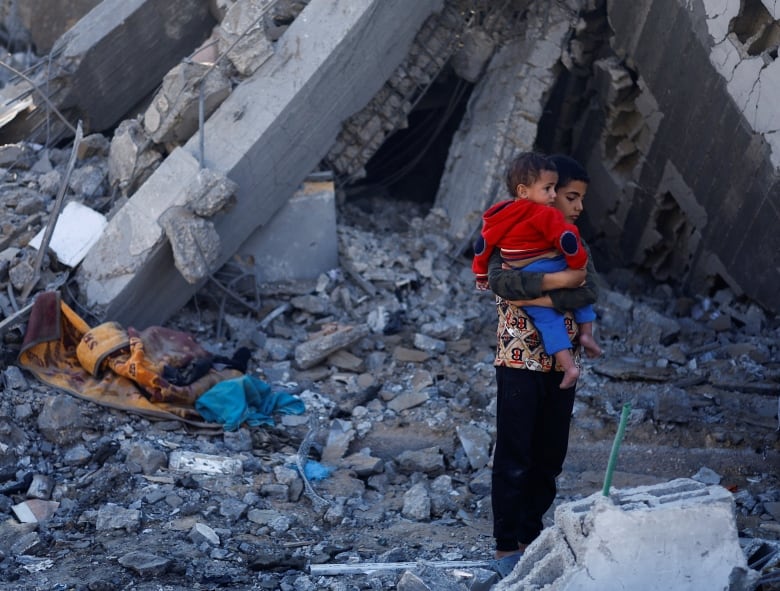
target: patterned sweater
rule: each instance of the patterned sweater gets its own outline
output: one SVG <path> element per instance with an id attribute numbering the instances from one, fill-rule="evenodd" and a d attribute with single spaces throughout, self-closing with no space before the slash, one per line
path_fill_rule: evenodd
<path id="1" fill-rule="evenodd" d="M 498 315 L 496 356 L 494 362 L 494 366 L 503 366 L 536 371 L 552 371 L 555 358 L 546 354 L 538 332 L 523 310 L 496 296 L 496 306 Z M 576 366 L 580 367 L 580 349 L 575 340 L 578 334 L 578 325 L 573 320 L 572 313 L 566 312 L 564 320 L 570 339 L 574 342 L 574 358 Z M 560 366 L 555 366 L 555 371 L 564 371 Z"/>

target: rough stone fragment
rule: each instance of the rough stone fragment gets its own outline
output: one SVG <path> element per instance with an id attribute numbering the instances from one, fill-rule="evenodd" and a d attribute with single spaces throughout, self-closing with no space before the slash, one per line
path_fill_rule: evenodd
<path id="1" fill-rule="evenodd" d="M 160 216 L 159 221 L 164 230 L 173 251 L 175 266 L 189 284 L 195 284 L 204 279 L 216 270 L 215 266 L 220 254 L 220 237 L 216 230 L 211 222 L 192 213 L 186 207 L 172 207 Z"/>
<path id="2" fill-rule="evenodd" d="M 162 158 L 161 153 L 155 149 L 151 140 L 144 130 L 140 121 L 136 119 L 125 119 L 119 125 L 111 139 L 108 161 L 108 176 L 110 186 L 118 188 L 121 194 L 126 195 L 130 194 L 148 178 Z"/>
<path id="3" fill-rule="evenodd" d="M 264 18 L 270 7 L 275 4 L 275 0 L 265 0 L 255 1 L 239 0 L 229 7 L 220 25 L 219 48 L 219 54 L 225 54 L 239 73 L 244 76 L 249 76 L 259 67 L 273 55 L 273 47 L 266 35 Z"/>
<path id="4" fill-rule="evenodd" d="M 82 414 L 79 404 L 69 395 L 57 395 L 46 400 L 37 420 L 38 429 L 45 438 L 55 444 L 62 445 L 80 440 L 83 428 L 88 425 Z"/>
<path id="5" fill-rule="evenodd" d="M 141 520 L 141 514 L 139 510 L 122 507 L 113 503 L 109 503 L 99 508 L 95 527 L 98 531 L 118 529 L 123 529 L 130 533 L 136 531 L 140 528 Z"/>
<path id="6" fill-rule="evenodd" d="M 230 80 L 221 68 L 193 62 L 182 62 L 169 71 L 163 79 L 162 86 L 145 112 L 143 118 L 144 128 L 154 142 L 159 144 L 182 143 L 189 139 L 196 131 L 199 125 L 200 102 L 202 97 L 204 117 L 209 117 L 230 93 L 231 86 Z"/>
<path id="7" fill-rule="evenodd" d="M 490 458 L 490 451 L 491 437 L 487 432 L 473 425 L 465 424 L 467 425 L 459 425 L 456 429 L 460 442 L 465 451 L 472 469 L 478 470 L 486 466 Z"/>
<path id="8" fill-rule="evenodd" d="M 322 333 L 315 335 L 307 341 L 295 347 L 295 361 L 300 369 L 307 369 L 315 366 L 337 350 L 348 347 L 369 334 L 369 329 L 367 325 L 349 325 L 332 327 Z"/>
<path id="9" fill-rule="evenodd" d="M 118 558 L 118 562 L 126 568 L 135 572 L 142 577 L 147 578 L 153 578 L 165 574 L 168 570 L 171 564 L 170 560 L 151 553 L 140 551 L 134 551 L 126 554 Z"/>

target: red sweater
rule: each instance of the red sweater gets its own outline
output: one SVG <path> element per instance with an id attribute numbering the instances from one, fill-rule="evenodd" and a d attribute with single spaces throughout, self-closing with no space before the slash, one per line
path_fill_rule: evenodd
<path id="1" fill-rule="evenodd" d="M 499 248 L 504 259 L 508 261 L 520 261 L 537 257 L 557 250 L 564 254 L 568 267 L 577 269 L 582 268 L 587 264 L 587 254 L 581 243 L 577 226 L 566 222 L 561 211 L 552 206 L 541 205 L 526 199 L 514 199 L 500 202 L 489 208 L 483 215 L 483 227 L 481 233 L 474 246 L 474 256 L 471 268 L 479 280 L 487 280 L 488 262 L 493 249 Z"/>

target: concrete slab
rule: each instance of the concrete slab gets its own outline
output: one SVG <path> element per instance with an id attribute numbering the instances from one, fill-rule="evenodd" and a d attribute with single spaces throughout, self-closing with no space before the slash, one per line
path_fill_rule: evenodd
<path id="1" fill-rule="evenodd" d="M 284 280 L 298 280 L 315 279 L 321 274 L 339 266 L 334 183 L 330 180 L 305 183 L 277 212 L 268 223 L 256 231 L 239 249 L 238 254 L 249 255 L 254 261 L 254 271 L 257 283 L 266 283 Z"/>
<path id="2" fill-rule="evenodd" d="M 85 15 L 54 44 L 51 64 L 46 59 L 32 79 L 46 90 L 54 106 L 68 115 L 70 121 L 82 120 L 85 133 L 106 130 L 115 125 L 137 104 L 158 86 L 163 76 L 183 58 L 190 54 L 209 34 L 216 22 L 209 13 L 207 0 L 172 0 L 162 3 L 152 0 L 103 0 Z M 22 140 L 45 141 L 48 128 L 45 124 L 49 111 L 37 94 L 32 94 L 38 108 L 18 113 L 15 120 L 0 130 L 0 143 L 12 143 Z M 52 130 L 61 132 L 65 129 L 57 118 L 51 117 Z M 22 93 L 20 89 L 7 91 Z M 8 99 L 14 95 L 4 94 Z"/>
<path id="3" fill-rule="evenodd" d="M 746 558 L 739 543 L 732 494 L 721 486 L 708 486 L 694 480 L 682 478 L 663 483 L 622 490 L 612 489 L 609 498 L 597 493 L 582 500 L 560 505 L 555 512 L 555 525 L 544 532 L 527 550 L 513 572 L 496 586 L 496 591 L 551 589 L 558 591 L 600 591 L 673 589 L 677 591 L 745 591 L 752 589 L 759 573 L 748 568 Z"/>
<path id="4" fill-rule="evenodd" d="M 432 12 L 441 9 L 441 0 L 312 0 L 278 42 L 274 56 L 237 87 L 207 122 L 204 129 L 205 167 L 222 172 L 238 184 L 236 205 L 213 219 L 224 249 L 214 269 L 222 265 L 257 228 L 268 222 L 277 210 L 288 200 L 324 156 L 338 134 L 341 121 L 366 105 L 403 59 L 419 27 Z M 200 285 L 189 285 L 175 269 L 168 244 L 153 237 L 161 235 L 154 213 L 137 206 L 137 202 L 148 203 L 153 194 L 170 203 L 167 193 L 176 193 L 198 169 L 186 165 L 179 175 L 173 169 L 187 159 L 198 162 L 201 137 L 195 136 L 168 157 L 124 207 L 135 214 L 117 214 L 111 221 L 103 239 L 89 252 L 76 276 L 91 309 L 107 318 L 138 327 L 162 323 L 195 293 Z M 144 242 L 135 249 L 135 236 Z"/>

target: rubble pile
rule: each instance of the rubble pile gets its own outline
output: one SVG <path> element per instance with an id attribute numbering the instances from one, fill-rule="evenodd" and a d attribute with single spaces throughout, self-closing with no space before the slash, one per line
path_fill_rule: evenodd
<path id="1" fill-rule="evenodd" d="M 278 414 L 270 424 L 201 428 L 178 420 L 160 420 L 98 405 L 44 385 L 16 364 L 29 306 L 41 291 L 57 291 L 91 326 L 94 322 L 72 273 L 79 260 L 67 259 L 39 236 L 61 212 L 62 197 L 110 220 L 157 167 L 165 154 L 146 137 L 171 149 L 194 133 L 193 102 L 168 100 L 196 95 L 182 92 L 180 75 L 199 71 L 195 62 L 180 65 L 165 81 L 143 119 L 124 119 L 110 137 L 90 132 L 72 149 L 23 141 L 0 147 L 0 372 L 0 589 L 101 591 L 105 590 L 280 589 L 284 591 L 375 589 L 428 590 L 487 589 L 497 581 L 487 562 L 491 555 L 490 467 L 495 417 L 493 354 L 496 318 L 492 297 L 474 290 L 469 261 L 442 210 L 366 187 L 350 199 L 342 189 L 338 201 L 339 266 L 312 280 L 256 284 L 251 265 L 233 256 L 167 324 L 191 335 L 208 351 L 227 358 L 245 346 L 252 352 L 247 373 L 304 404 L 303 414 Z M 779 322 L 754 303 L 724 287 L 698 297 L 683 296 L 674 285 L 647 279 L 634 269 L 611 269 L 602 275 L 596 334 L 606 355 L 587 361 L 578 386 L 569 452 L 555 505 L 586 498 L 600 489 L 622 407 L 629 402 L 632 410 L 613 483 L 615 487 L 648 486 L 683 477 L 731 491 L 748 562 L 774 582 L 780 560 Z M 234 45 L 236 32 L 264 16 L 236 7 L 225 20 L 219 53 L 231 47 L 236 72 L 214 80 L 211 107 L 223 100 L 237 72 L 247 75 L 269 56 L 267 44 Z M 279 2 L 288 15 L 265 33 L 273 44 L 306 3 Z M 375 146 L 367 138 L 367 151 L 347 162 L 358 171 Z M 452 23 L 443 19 L 430 37 L 434 41 Z M 87 228 L 77 227 L 71 237 L 82 238 Z"/>
<path id="2" fill-rule="evenodd" d="M 48 388 L 12 363 L 23 325 L 4 333 L 3 389 L 0 402 L 0 583 L 14 589 L 369 589 L 484 589 L 496 578 L 481 562 L 491 557 L 490 458 L 494 416 L 492 355 L 495 317 L 491 296 L 474 291 L 468 259 L 457 257 L 442 213 L 423 204 L 367 197 L 339 202 L 340 266 L 312 281 L 253 285 L 228 280 L 245 272 L 236 260 L 216 274 L 233 287 L 231 296 L 210 282 L 169 324 L 193 335 L 212 352 L 227 356 L 243 345 L 253 349 L 249 373 L 305 402 L 305 414 L 276 416 L 273 425 L 200 431 L 177 421 L 158 421 L 100 406 Z M 633 408 L 614 481 L 616 487 L 655 483 L 687 476 L 732 490 L 742 537 L 772 544 L 780 539 L 780 484 L 778 480 L 778 323 L 725 290 L 703 299 L 679 297 L 669 285 L 653 285 L 629 269 L 604 273 L 596 328 L 606 356 L 587 365 L 579 384 L 570 449 L 556 503 L 582 498 L 600 489 L 621 405 L 629 401 Z M 5 243 L 0 295 L 5 315 L 13 313 L 19 278 L 36 251 L 25 244 L 46 219 L 31 212 L 45 210 L 68 152 L 31 150 L 28 169 L 19 171 L 2 195 L 3 228 L 19 228 Z M 97 153 L 74 169 L 71 188 L 89 205 L 105 179 L 105 153 Z M 41 274 L 69 296 L 68 272 L 50 255 Z M 439 568 L 445 564 L 472 564 L 470 568 Z M 382 569 L 376 563 L 408 566 Z"/>

